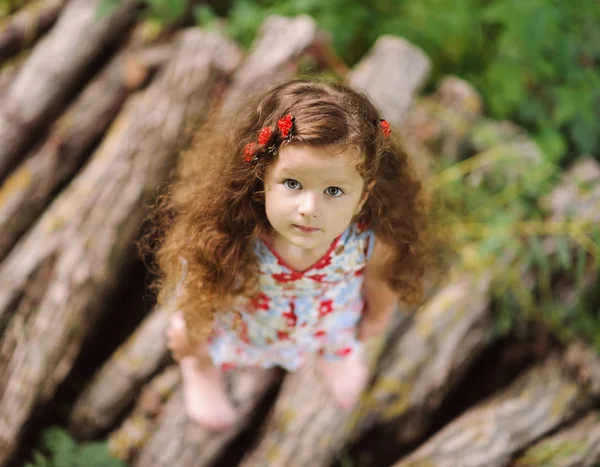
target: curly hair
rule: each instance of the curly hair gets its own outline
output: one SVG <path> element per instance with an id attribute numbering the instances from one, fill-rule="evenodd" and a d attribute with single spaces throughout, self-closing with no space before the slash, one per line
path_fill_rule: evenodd
<path id="1" fill-rule="evenodd" d="M 191 337 L 198 340 L 207 334 L 216 312 L 226 309 L 239 295 L 254 296 L 258 291 L 258 260 L 254 251 L 254 242 L 270 229 L 265 210 L 263 179 L 267 168 L 276 156 L 264 146 L 257 145 L 257 163 L 245 162 L 243 153 L 245 145 L 256 141 L 261 127 L 272 127 L 275 145 L 283 143 L 276 130 L 277 120 L 290 113 L 294 118 L 293 141 L 287 144 L 358 149 L 357 169 L 371 191 L 355 221 L 369 223 L 378 240 L 389 246 L 392 252 L 387 269 L 387 282 L 403 301 L 413 304 L 421 299 L 428 250 L 426 244 L 428 203 L 422 184 L 395 134 L 386 138 L 381 130 L 379 113 L 367 96 L 342 84 L 309 80 L 293 80 L 277 86 L 258 96 L 251 98 L 233 113 L 209 120 L 196 135 L 192 144 L 180 157 L 176 177 L 157 201 L 148 219 L 151 227 L 138 245 L 142 254 L 150 254 L 155 262 L 157 276 L 152 286 L 156 291 L 159 304 L 165 306 L 181 276 L 181 258 L 187 261 L 185 286 L 176 298 L 175 307 L 182 310 Z"/>

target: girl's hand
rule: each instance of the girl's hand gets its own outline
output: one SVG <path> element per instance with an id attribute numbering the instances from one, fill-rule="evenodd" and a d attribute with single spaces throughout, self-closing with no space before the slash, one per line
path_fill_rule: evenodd
<path id="1" fill-rule="evenodd" d="M 388 325 L 389 321 L 388 319 L 382 319 L 370 318 L 366 315 L 360 322 L 358 326 L 358 331 L 357 335 L 359 340 L 364 341 L 383 335 Z"/>
<path id="2" fill-rule="evenodd" d="M 167 331 L 167 346 L 175 360 L 178 361 L 182 358 L 194 354 L 194 347 L 190 345 L 187 335 L 185 323 L 181 312 L 177 312 L 171 317 L 168 330 Z"/>

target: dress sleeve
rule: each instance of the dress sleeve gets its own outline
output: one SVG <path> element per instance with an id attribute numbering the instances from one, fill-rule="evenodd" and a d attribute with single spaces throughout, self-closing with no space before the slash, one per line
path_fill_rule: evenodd
<path id="1" fill-rule="evenodd" d="M 371 258 L 373 251 L 375 243 L 375 234 L 372 229 L 368 229 L 365 233 L 365 257 L 368 262 Z"/>

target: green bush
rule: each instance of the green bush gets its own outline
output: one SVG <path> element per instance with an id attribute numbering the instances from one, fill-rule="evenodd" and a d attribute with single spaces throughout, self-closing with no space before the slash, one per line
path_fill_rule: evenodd
<path id="1" fill-rule="evenodd" d="M 59 428 L 50 428 L 42 434 L 41 451 L 34 452 L 33 457 L 33 462 L 27 463 L 24 467 L 127 467 L 124 462 L 110 456 L 105 442 L 100 441 L 78 444 L 70 437 L 68 433 Z"/>

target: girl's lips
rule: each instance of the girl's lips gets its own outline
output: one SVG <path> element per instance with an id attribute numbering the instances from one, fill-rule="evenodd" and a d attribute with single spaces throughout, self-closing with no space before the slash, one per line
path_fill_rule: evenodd
<path id="1" fill-rule="evenodd" d="M 310 233 L 315 232 L 319 230 L 318 228 L 308 227 L 301 226 L 294 224 L 293 225 L 294 227 L 301 231 L 305 233 Z"/>

